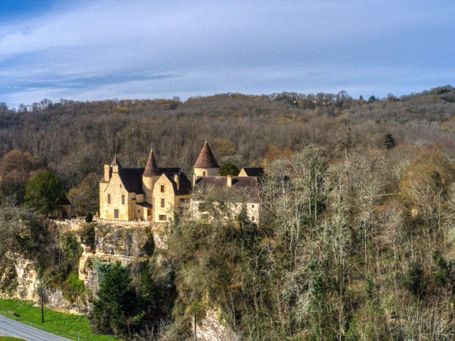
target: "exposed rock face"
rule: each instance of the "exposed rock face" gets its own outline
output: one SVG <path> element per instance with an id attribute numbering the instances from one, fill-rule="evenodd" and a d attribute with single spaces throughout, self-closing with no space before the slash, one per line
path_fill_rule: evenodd
<path id="1" fill-rule="evenodd" d="M 59 311 L 67 312 L 75 314 L 84 314 L 88 312 L 88 303 L 86 299 L 81 298 L 76 301 L 72 303 L 66 299 L 63 295 L 62 290 L 58 289 L 45 290 L 45 301 L 46 307 Z"/>
<path id="2" fill-rule="evenodd" d="M 79 262 L 79 278 L 84 281 L 84 285 L 94 293 L 98 292 L 98 266 L 103 263 L 121 263 L 124 267 L 134 263 L 146 261 L 153 252 L 154 242 L 151 233 L 142 226 L 132 227 L 125 227 L 120 225 L 100 224 L 95 225 L 95 238 L 94 249 L 86 245 L 82 244 L 83 248 L 83 252 Z"/>
<path id="3" fill-rule="evenodd" d="M 233 330 L 226 326 L 219 313 L 215 310 L 208 310 L 205 317 L 200 324 L 197 324 L 196 329 L 197 339 L 205 341 L 240 341 L 240 336 L 236 334 Z"/>
<path id="4" fill-rule="evenodd" d="M 7 253 L 6 256 L 9 261 L 13 264 L 16 275 L 15 279 L 17 284 L 16 289 L 10 295 L 11 297 L 18 298 L 24 300 L 34 301 L 38 299 L 37 291 L 39 284 L 37 279 L 37 275 L 36 268 L 34 262 L 30 260 L 25 258 L 19 254 Z"/>
<path id="5" fill-rule="evenodd" d="M 148 256 L 146 249 L 146 245 L 149 241 L 152 235 L 147 233 L 144 227 L 130 227 L 126 228 L 119 225 L 97 225 L 95 229 L 95 246 L 96 254 L 109 255 L 117 256 L 121 258 L 128 257 L 143 257 Z"/>
<path id="6" fill-rule="evenodd" d="M 100 266 L 107 263 L 119 263 L 126 267 L 148 260 L 155 248 L 157 241 L 160 247 L 166 247 L 164 231 L 160 234 L 151 233 L 153 227 L 139 226 L 123 226 L 119 224 L 111 224 L 93 223 L 95 239 L 92 245 L 87 245 L 81 242 L 83 252 L 79 260 L 78 277 L 83 281 L 85 286 L 91 293 L 96 295 L 99 287 L 98 278 Z M 15 298 L 39 303 L 39 291 L 40 285 L 36 265 L 33 261 L 18 254 L 8 253 L 6 259 L 0 260 L 0 296 L 7 298 Z M 86 313 L 89 308 L 89 303 L 86 297 L 77 298 L 76 302 L 71 302 L 65 298 L 61 289 L 57 288 L 46 288 L 45 293 L 46 306 L 53 309 L 74 313 Z M 55 221 L 61 234 L 74 233 L 80 238 L 88 224 L 80 220 Z"/>
<path id="7" fill-rule="evenodd" d="M 38 303 L 40 300 L 39 294 L 40 282 L 37 275 L 36 265 L 32 260 L 24 258 L 21 254 L 6 253 L 7 264 L 5 264 L 4 271 L 1 277 L 1 283 L 6 283 L 5 279 L 10 276 L 10 279 L 14 279 L 14 287 L 2 288 L 1 296 L 4 298 L 13 298 Z M 78 314 L 87 312 L 87 306 L 86 302 L 82 300 L 72 303 L 65 299 L 60 289 L 51 289 L 47 288 L 44 292 L 44 298 L 46 306 L 52 309 Z"/>

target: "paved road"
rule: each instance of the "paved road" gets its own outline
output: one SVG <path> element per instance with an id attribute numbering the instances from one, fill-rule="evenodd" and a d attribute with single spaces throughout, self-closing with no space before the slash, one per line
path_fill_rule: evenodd
<path id="1" fill-rule="evenodd" d="M 16 321 L 5 317 L 0 314 L 0 336 L 11 336 L 20 338 L 29 341 L 69 341 L 69 340 L 29 326 Z"/>

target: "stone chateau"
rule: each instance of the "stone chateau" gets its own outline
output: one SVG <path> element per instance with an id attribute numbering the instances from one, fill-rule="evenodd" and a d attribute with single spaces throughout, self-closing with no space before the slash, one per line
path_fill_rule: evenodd
<path id="1" fill-rule="evenodd" d="M 193 172 L 191 182 L 180 168 L 176 167 L 165 168 L 159 167 L 153 150 L 150 151 L 145 168 L 127 168 L 122 166 L 116 155 L 111 163 L 104 165 L 104 174 L 99 185 L 100 202 L 99 217 L 106 220 L 129 221 L 149 221 L 155 223 L 163 223 L 173 220 L 176 215 L 181 215 L 187 211 L 199 219 L 208 213 L 204 210 L 204 203 L 212 192 L 225 193 L 224 198 L 229 198 L 227 207 L 232 214 L 238 215 L 243 209 L 249 221 L 259 224 L 260 212 L 259 179 L 263 172 L 261 168 L 245 168 L 241 170 L 238 176 L 220 176 L 218 163 L 207 141 L 206 140 L 193 167 Z"/>

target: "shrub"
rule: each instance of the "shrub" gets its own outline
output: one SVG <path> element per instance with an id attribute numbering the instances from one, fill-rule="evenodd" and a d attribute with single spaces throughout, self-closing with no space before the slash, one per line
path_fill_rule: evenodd
<path id="1" fill-rule="evenodd" d="M 406 289 L 416 297 L 420 299 L 424 297 L 426 293 L 426 283 L 424 271 L 422 265 L 418 262 L 412 262 L 409 267 L 405 275 L 404 274 L 403 282 Z"/>
<path id="2" fill-rule="evenodd" d="M 89 211 L 85 217 L 85 221 L 88 223 L 91 223 L 93 220 L 93 214 L 90 212 Z"/>

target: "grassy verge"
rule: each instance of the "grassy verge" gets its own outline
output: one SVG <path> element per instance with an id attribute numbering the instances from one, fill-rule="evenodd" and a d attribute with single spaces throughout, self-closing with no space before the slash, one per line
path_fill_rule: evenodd
<path id="1" fill-rule="evenodd" d="M 88 319 L 84 316 L 75 315 L 57 312 L 51 310 L 45 309 L 45 322 L 41 324 L 41 314 L 40 309 L 27 302 L 16 300 L 8 300 L 0 299 L 0 314 L 23 323 L 49 332 L 54 334 L 74 340 L 77 340 L 79 331 L 81 341 L 89 340 L 98 341 L 109 341 L 120 340 L 110 336 L 95 335 L 92 331 Z M 0 340 L 15 340 L 6 338 L 0 337 Z"/>
<path id="2" fill-rule="evenodd" d="M 1 336 L 0 337 L 0 341 L 25 341 L 25 340 L 13 337 Z"/>

